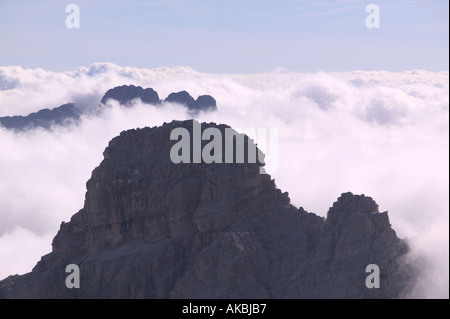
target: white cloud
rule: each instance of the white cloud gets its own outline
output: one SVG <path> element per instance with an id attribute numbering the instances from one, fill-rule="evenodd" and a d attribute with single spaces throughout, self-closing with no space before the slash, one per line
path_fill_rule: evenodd
<path id="1" fill-rule="evenodd" d="M 11 275 L 30 272 L 33 265 L 30 264 L 30 260 L 38 261 L 42 255 L 42 252 L 50 252 L 51 248 L 51 242 L 54 235 L 49 232 L 43 235 L 37 235 L 31 231 L 18 226 L 16 226 L 3 235 L 0 239 L 0 269 L 2 273 Z"/>
<path id="2" fill-rule="evenodd" d="M 364 193 L 374 198 L 383 210 L 389 210 L 391 223 L 399 236 L 411 238 L 415 254 L 427 257 L 428 265 L 422 284 L 413 292 L 415 297 L 448 297 L 449 153 L 449 72 L 434 73 L 418 70 L 400 73 L 359 71 L 343 73 L 322 73 L 300 74 L 285 72 L 245 75 L 202 74 L 185 67 L 153 69 L 124 68 L 111 64 L 96 64 L 88 68 L 80 68 L 71 72 L 59 73 L 0 66 L 0 116 L 29 113 L 44 107 L 52 107 L 73 101 L 80 103 L 85 107 L 96 107 L 105 91 L 117 85 L 132 84 L 155 88 L 162 99 L 173 91 L 187 90 L 194 98 L 202 94 L 211 94 L 218 102 L 219 112 L 200 114 L 199 120 L 225 123 L 236 128 L 279 128 L 279 168 L 273 176 L 279 188 L 289 192 L 293 203 L 322 216 L 342 192 Z M 83 205 L 85 185 L 92 171 L 102 160 L 102 153 L 110 139 L 129 128 L 160 125 L 165 121 L 188 118 L 183 108 L 172 104 L 158 110 L 138 103 L 134 109 L 124 109 L 116 105 L 99 117 L 85 117 L 79 126 L 45 131 L 39 130 L 17 135 L 0 128 L 1 153 L 0 151 L 0 260 L 8 259 L 7 267 L 0 263 L 0 278 L 16 272 L 30 271 L 40 256 L 50 251 L 48 234 L 55 234 L 62 220 L 68 221 Z M 27 256 L 28 251 L 13 242 L 19 238 L 23 246 L 30 240 L 35 246 L 36 256 Z"/>

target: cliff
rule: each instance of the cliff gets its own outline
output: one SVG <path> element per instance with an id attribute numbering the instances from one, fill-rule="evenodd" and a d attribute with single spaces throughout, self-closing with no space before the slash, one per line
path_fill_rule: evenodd
<path id="1" fill-rule="evenodd" d="M 414 278 L 411 268 L 403 259 L 408 250 L 406 242 L 398 238 L 390 225 L 387 212 L 378 212 L 378 206 L 371 197 L 349 193 L 342 194 L 330 208 L 326 219 L 291 205 L 288 194 L 280 191 L 269 175 L 259 173 L 260 163 L 185 163 L 173 164 L 169 154 L 176 141 L 170 139 L 171 131 L 181 127 L 192 133 L 192 121 L 175 121 L 156 127 L 125 131 L 111 141 L 104 152 L 104 159 L 88 181 L 84 207 L 67 222 L 62 224 L 52 244 L 52 252 L 41 259 L 29 274 L 11 276 L 0 282 L 0 297 L 5 298 L 395 298 L 401 296 Z M 65 281 L 68 274 L 65 270 L 70 263 L 80 266 L 80 288 L 67 289 Z M 368 264 L 377 264 L 380 270 L 380 288 L 367 288 L 366 283 Z M 202 123 L 202 129 L 217 128 L 223 133 L 227 126 Z"/>

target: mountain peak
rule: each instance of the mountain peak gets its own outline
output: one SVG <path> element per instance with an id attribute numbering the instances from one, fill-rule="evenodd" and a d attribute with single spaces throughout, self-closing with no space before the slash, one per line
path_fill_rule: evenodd
<path id="1" fill-rule="evenodd" d="M 327 221 L 330 223 L 335 223 L 340 220 L 345 222 L 345 219 L 355 215 L 369 215 L 379 213 L 378 208 L 378 204 L 370 197 L 366 197 L 364 194 L 360 195 L 355 195 L 350 192 L 342 193 L 342 194 L 329 210 L 327 216 Z"/>
<path id="2" fill-rule="evenodd" d="M 100 103 L 105 104 L 108 99 L 113 99 L 118 101 L 122 105 L 128 105 L 133 99 L 140 98 L 143 103 L 150 104 L 159 104 L 160 100 L 157 92 L 150 88 L 145 89 L 139 86 L 129 85 L 121 85 L 108 90 L 102 98 Z"/>
<path id="3" fill-rule="evenodd" d="M 327 220 L 291 205 L 288 195 L 279 190 L 269 175 L 259 173 L 260 163 L 208 163 L 203 160 L 198 163 L 173 163 L 170 154 L 177 141 L 170 137 L 175 129 L 188 130 L 193 145 L 195 121 L 173 121 L 158 127 L 128 130 L 113 139 L 105 150 L 103 162 L 93 171 L 88 183 L 84 207 L 67 222 L 63 223 L 53 242 L 52 252 L 41 259 L 32 272 L 21 276 L 11 276 L 0 282 L 0 297 L 9 298 L 360 298 L 398 298 L 414 277 L 410 267 L 402 261 L 408 249 L 405 242 L 397 238 L 389 223 L 387 213 L 373 214 L 376 204 L 369 197 L 344 193 L 330 210 Z M 80 266 L 81 289 L 66 289 L 64 270 L 69 263 Z M 365 283 L 367 264 L 377 264 L 382 274 L 379 289 L 369 289 Z M 202 132 L 206 129 L 216 129 L 223 133 L 228 126 L 211 123 L 200 123 Z M 353 218 L 340 219 L 341 215 L 358 216 Z M 201 141 L 202 148 L 208 141 Z"/>

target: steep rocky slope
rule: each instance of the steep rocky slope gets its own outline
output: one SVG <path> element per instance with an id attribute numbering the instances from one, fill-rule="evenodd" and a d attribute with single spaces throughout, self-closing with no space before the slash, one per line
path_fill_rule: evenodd
<path id="1" fill-rule="evenodd" d="M 67 222 L 62 224 L 52 244 L 52 252 L 42 258 L 29 274 L 11 276 L 0 282 L 0 297 L 7 298 L 397 298 L 405 291 L 414 278 L 411 266 L 403 261 L 408 249 L 407 244 L 398 238 L 391 227 L 387 213 L 378 211 L 378 205 L 368 196 L 343 193 L 330 209 L 326 219 L 291 205 L 288 195 L 278 190 L 269 175 L 259 173 L 260 163 L 172 163 L 169 153 L 176 141 L 170 139 L 171 130 L 182 127 L 192 133 L 192 121 L 174 121 L 163 126 L 125 131 L 112 140 L 104 153 L 104 160 L 93 172 L 88 182 L 84 207 Z M 64 283 L 68 275 L 65 271 L 67 264 L 77 264 L 80 268 L 80 288 L 68 289 Z M 366 288 L 367 264 L 377 264 L 380 270 L 380 288 Z M 202 123 L 202 129 L 217 128 L 223 133 L 227 126 Z"/>

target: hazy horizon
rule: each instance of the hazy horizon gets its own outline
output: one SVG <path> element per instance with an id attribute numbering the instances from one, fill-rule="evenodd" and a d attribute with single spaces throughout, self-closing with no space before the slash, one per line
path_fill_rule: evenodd
<path id="1" fill-rule="evenodd" d="M 368 2 L 355 0 L 305 1 L 286 0 L 278 1 L 229 1 L 225 3 L 200 0 L 143 1 L 92 1 L 82 0 L 64 3 L 50 0 L 20 1 L 5 0 L 0 2 L 0 42 L 5 44 L 0 51 L 0 65 L 20 65 L 27 68 L 40 68 L 59 72 L 94 63 L 107 61 L 123 66 L 128 65 L 140 68 L 187 65 L 203 73 L 260 73 L 282 68 L 298 72 L 372 70 L 400 71 L 414 69 L 423 69 L 433 71 L 449 70 L 449 33 L 448 2 L 437 0 L 385 1 Z M 71 3 L 77 5 L 79 10 L 79 28 L 68 28 L 65 23 L 72 11 L 66 12 L 66 7 Z M 371 12 L 365 12 L 371 2 L 379 7 L 379 28 L 368 28 L 366 22 Z"/>

